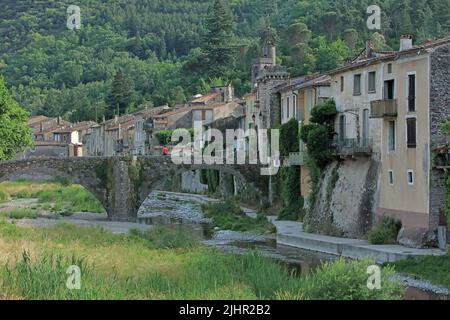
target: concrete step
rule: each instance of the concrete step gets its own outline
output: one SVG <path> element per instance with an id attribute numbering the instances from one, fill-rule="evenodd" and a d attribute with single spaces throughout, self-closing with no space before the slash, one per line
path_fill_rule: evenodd
<path id="1" fill-rule="evenodd" d="M 393 262 L 405 259 L 410 256 L 414 257 L 430 255 L 444 255 L 446 251 L 437 249 L 413 249 L 398 245 L 372 245 L 365 240 L 341 238 L 307 233 L 303 232 L 303 225 L 298 222 L 270 220 L 277 226 L 277 244 L 308 250 L 356 259 L 364 257 L 369 257 L 373 258 L 379 263 Z"/>

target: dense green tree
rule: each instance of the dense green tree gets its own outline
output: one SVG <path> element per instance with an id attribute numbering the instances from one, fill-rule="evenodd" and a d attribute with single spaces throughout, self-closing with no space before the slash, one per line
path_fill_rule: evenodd
<path id="1" fill-rule="evenodd" d="M 110 92 L 107 98 L 108 108 L 106 114 L 107 118 L 111 118 L 115 115 L 123 115 L 127 109 L 130 105 L 131 101 L 131 90 L 129 81 L 123 73 L 121 69 L 116 74 L 113 81 Z"/>
<path id="2" fill-rule="evenodd" d="M 32 143 L 31 131 L 28 126 L 28 115 L 12 98 L 4 82 L 4 78 L 0 76 L 0 160 L 8 160 L 13 158 L 18 153 L 23 151 L 26 147 L 31 145 Z"/>
<path id="3" fill-rule="evenodd" d="M 129 79 L 130 99 L 128 110 L 139 109 L 141 105 L 175 104 L 205 90 L 211 78 L 222 78 L 233 84 L 239 96 L 250 90 L 250 61 L 261 53 L 260 34 L 270 25 L 281 37 L 277 46 L 279 63 L 283 63 L 295 77 L 317 71 L 325 72 L 340 65 L 344 59 L 351 57 L 363 49 L 365 41 L 378 34 L 386 39 L 378 47 L 398 51 L 400 34 L 411 33 L 416 43 L 450 34 L 450 0 L 380 0 L 375 2 L 382 8 L 382 29 L 376 33 L 366 29 L 367 8 L 372 2 L 368 0 L 238 0 L 213 2 L 209 0 L 111 0 L 107 1 L 87 0 L 80 2 L 83 26 L 78 32 L 70 32 L 66 26 L 66 10 L 73 0 L 47 1 L 3 0 L 0 15 L 0 73 L 5 76 L 15 100 L 32 114 L 42 113 L 49 116 L 63 115 L 67 120 L 101 119 L 106 109 L 109 94 L 117 70 L 122 69 L 125 77 Z"/>
<path id="4" fill-rule="evenodd" d="M 204 46 L 203 48 L 206 55 L 207 70 L 210 77 L 227 77 L 233 65 L 235 59 L 234 54 L 234 49 L 231 45 L 233 36 L 233 18 L 224 0 L 215 0 L 215 1 L 211 8 L 205 23 L 206 25 L 207 32 L 204 39 Z"/>

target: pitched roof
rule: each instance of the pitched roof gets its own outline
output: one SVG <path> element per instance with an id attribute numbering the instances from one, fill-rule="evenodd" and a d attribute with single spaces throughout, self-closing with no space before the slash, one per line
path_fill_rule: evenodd
<path id="1" fill-rule="evenodd" d="M 329 75 L 333 75 L 342 72 L 353 69 L 366 66 L 384 61 L 392 60 L 415 53 L 419 53 L 436 47 L 450 43 L 450 36 L 433 41 L 428 41 L 423 44 L 413 46 L 409 49 L 401 51 L 377 51 L 370 48 L 371 52 L 370 57 L 367 58 L 367 49 L 363 50 L 361 54 L 347 64 L 343 66 L 328 72 Z"/>
<path id="2" fill-rule="evenodd" d="M 191 102 L 192 103 L 207 103 L 211 100 L 219 96 L 221 94 L 218 92 L 210 92 L 208 94 L 198 98 L 193 99 Z"/>
<path id="3" fill-rule="evenodd" d="M 39 122 L 41 122 L 45 120 L 48 120 L 49 118 L 45 116 L 41 115 L 37 115 L 39 116 L 34 116 L 30 117 L 28 123 L 30 126 Z"/>
<path id="4" fill-rule="evenodd" d="M 193 109 L 190 107 L 180 107 L 182 108 L 175 109 L 168 112 L 157 115 L 152 118 L 157 119 L 165 118 L 169 116 L 184 112 L 187 112 Z"/>

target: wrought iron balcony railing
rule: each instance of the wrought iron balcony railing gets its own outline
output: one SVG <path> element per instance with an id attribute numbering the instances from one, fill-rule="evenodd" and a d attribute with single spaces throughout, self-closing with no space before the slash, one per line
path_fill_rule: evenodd
<path id="1" fill-rule="evenodd" d="M 366 156 L 372 154 L 372 145 L 373 147 L 372 139 L 345 139 L 341 140 L 331 141 L 331 148 L 337 155 L 342 156 Z"/>
<path id="2" fill-rule="evenodd" d="M 398 109 L 397 100 L 393 99 L 391 100 L 381 100 L 371 101 L 371 118 L 397 117 L 398 113 Z"/>

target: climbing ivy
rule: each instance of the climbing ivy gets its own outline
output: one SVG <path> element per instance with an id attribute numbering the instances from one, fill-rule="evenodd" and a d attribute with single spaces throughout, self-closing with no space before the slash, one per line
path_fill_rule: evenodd
<path id="1" fill-rule="evenodd" d="M 284 220 L 293 220 L 295 221 L 303 218 L 303 198 L 300 193 L 300 168 L 297 166 L 282 167 L 275 183 L 275 190 L 281 193 L 281 210 L 279 215 L 279 219 Z M 295 119 L 291 119 L 290 121 L 280 126 L 280 156 L 286 160 L 290 153 L 299 151 L 299 142 L 298 138 L 299 130 L 298 123 Z"/>
<path id="2" fill-rule="evenodd" d="M 128 167 L 128 172 L 132 190 L 130 190 L 132 196 L 129 198 L 131 198 L 133 203 L 131 204 L 134 208 L 138 209 L 139 203 L 138 201 L 140 192 L 140 186 L 142 185 L 143 179 L 142 171 L 142 167 L 139 163 L 131 161 Z"/>
<path id="3" fill-rule="evenodd" d="M 305 217 L 305 227 L 309 229 L 313 228 L 313 224 L 318 195 L 320 190 L 320 183 L 323 171 L 335 157 L 330 149 L 330 141 L 333 137 L 334 131 L 334 120 L 337 113 L 335 102 L 332 98 L 314 107 L 311 113 L 310 124 L 301 126 L 300 135 L 300 139 L 304 142 L 307 147 L 306 154 L 306 166 L 308 169 L 311 182 L 311 191 L 308 199 L 309 203 L 308 210 Z M 337 168 L 333 173 L 331 182 L 327 189 L 327 199 L 331 198 L 332 191 L 338 179 Z M 332 221 L 326 221 L 322 224 L 331 230 Z"/>
<path id="4" fill-rule="evenodd" d="M 335 102 L 332 98 L 314 107 L 311 114 L 310 124 L 304 125 L 301 128 L 300 133 L 300 137 L 307 146 L 307 153 L 318 168 L 322 169 L 333 160 L 333 155 L 329 146 L 334 133 L 334 127 L 333 125 L 335 117 L 338 113 L 336 107 Z"/>
<path id="5" fill-rule="evenodd" d="M 444 180 L 445 199 L 445 208 L 446 214 L 449 222 L 450 224 L 450 172 L 448 169 L 445 173 Z"/>
<path id="6" fill-rule="evenodd" d="M 114 179 L 113 168 L 114 166 L 113 159 L 106 159 L 108 160 L 104 160 L 101 164 L 96 165 L 94 169 L 98 178 L 100 179 L 101 183 L 101 187 L 102 187 L 108 190 L 113 190 L 114 188 Z"/>
<path id="7" fill-rule="evenodd" d="M 208 187 L 208 192 L 211 194 L 216 194 L 218 190 L 220 181 L 220 174 L 218 170 L 207 169 L 206 172 L 206 180 Z"/>
<path id="8" fill-rule="evenodd" d="M 114 169 L 114 159 L 110 158 L 103 161 L 99 164 L 94 167 L 96 174 L 100 181 L 100 187 L 106 189 L 107 195 L 108 200 L 109 198 L 110 203 L 115 203 L 115 195 L 114 188 L 115 190 Z"/>

